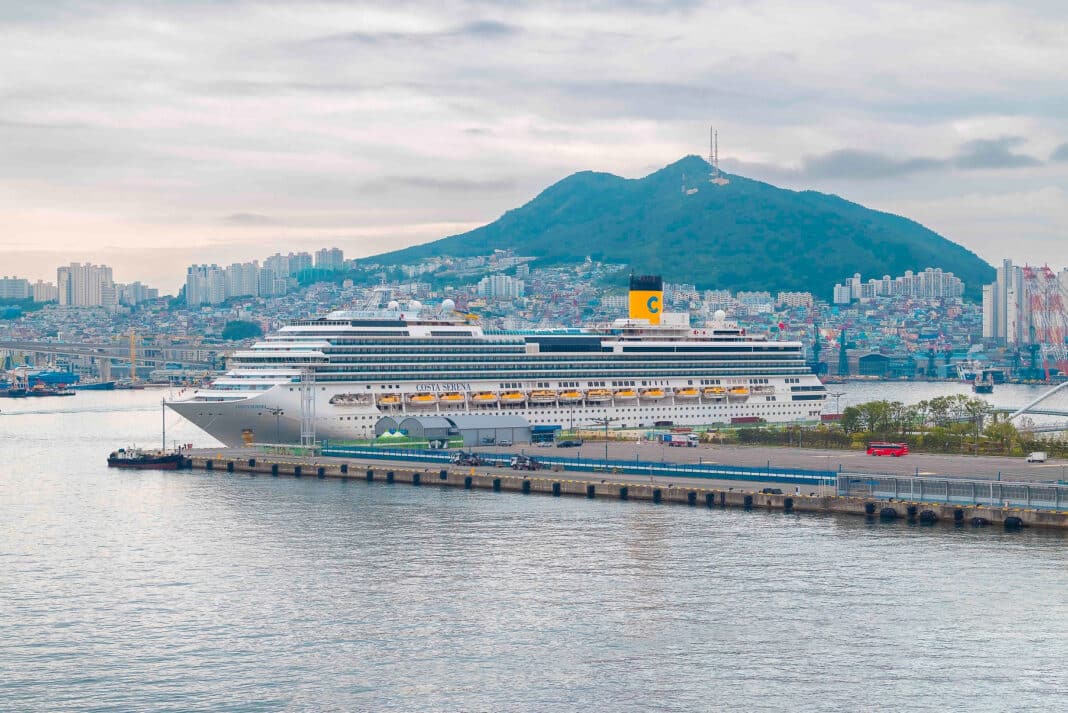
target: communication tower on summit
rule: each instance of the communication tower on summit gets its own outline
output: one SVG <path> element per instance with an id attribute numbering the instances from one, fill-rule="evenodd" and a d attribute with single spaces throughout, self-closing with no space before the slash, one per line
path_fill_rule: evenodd
<path id="1" fill-rule="evenodd" d="M 709 161 L 711 168 L 711 172 L 709 182 L 715 185 L 720 186 L 729 184 L 729 179 L 725 178 L 720 172 L 718 162 L 718 132 L 714 127 L 710 127 L 710 152 Z"/>

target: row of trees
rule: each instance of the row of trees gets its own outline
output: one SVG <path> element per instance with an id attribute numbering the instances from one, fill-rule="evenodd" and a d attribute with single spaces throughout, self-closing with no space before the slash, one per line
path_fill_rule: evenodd
<path id="1" fill-rule="evenodd" d="M 1047 451 L 1056 456 L 1068 456 L 1068 442 L 1058 438 L 1037 438 L 1000 417 L 985 400 L 960 394 L 930 399 L 909 405 L 896 401 L 874 401 L 845 408 L 838 424 L 806 429 L 797 427 L 742 429 L 731 439 L 741 443 L 832 448 L 863 448 L 868 441 L 886 441 L 907 442 L 913 450 L 948 453 L 977 453 L 1007 455 L 1019 455 L 1035 450 Z"/>

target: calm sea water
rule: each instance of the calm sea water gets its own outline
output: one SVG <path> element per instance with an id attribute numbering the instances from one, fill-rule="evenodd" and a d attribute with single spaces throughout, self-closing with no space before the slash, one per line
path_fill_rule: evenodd
<path id="1" fill-rule="evenodd" d="M 128 710 L 638 711 L 661 710 L 1055 710 L 1068 699 L 1068 539 L 1047 533 L 919 527 L 844 519 L 697 509 L 372 484 L 221 474 L 107 471 L 103 459 L 113 446 L 159 442 L 158 392 L 116 393 L 0 404 L 0 709 L 13 711 Z M 210 445 L 196 429 L 170 415 L 169 437 Z"/>

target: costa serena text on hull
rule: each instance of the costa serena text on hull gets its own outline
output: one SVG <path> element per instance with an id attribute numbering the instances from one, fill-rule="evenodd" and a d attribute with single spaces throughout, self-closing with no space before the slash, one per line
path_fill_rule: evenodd
<path id="1" fill-rule="evenodd" d="M 827 392 L 805 363 L 801 342 L 771 341 L 725 322 L 721 312 L 706 329 L 690 329 L 687 315 L 661 313 L 662 285 L 659 276 L 631 277 L 630 316 L 599 328 L 515 332 L 485 330 L 459 317 L 448 299 L 434 316 L 415 301 L 374 312 L 337 311 L 320 318 L 295 322 L 231 357 L 227 374 L 185 400 L 168 403 L 170 407 L 228 446 L 249 442 L 296 442 L 313 421 L 316 438 L 338 440 L 373 437 L 375 423 L 383 416 L 497 412 L 523 416 L 533 424 L 585 425 L 607 416 L 618 427 L 649 427 L 666 421 L 676 425 L 705 425 L 762 419 L 770 423 L 818 420 Z"/>

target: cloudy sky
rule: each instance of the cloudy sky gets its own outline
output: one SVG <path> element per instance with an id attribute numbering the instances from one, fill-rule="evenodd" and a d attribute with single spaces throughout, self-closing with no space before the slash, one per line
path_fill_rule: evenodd
<path id="1" fill-rule="evenodd" d="M 118 281 L 142 280 L 175 291 L 189 263 L 259 259 L 274 252 L 337 245 L 354 257 L 440 237 L 488 222 L 573 171 L 594 169 L 637 178 L 689 153 L 706 154 L 708 125 L 719 127 L 721 162 L 727 170 L 792 188 L 820 190 L 914 218 L 994 263 L 1004 257 L 1061 267 L 1068 263 L 1068 8 L 1062 0 L 963 2 L 622 0 L 303 2 L 208 0 L 0 0 L 0 273 L 55 280 L 55 265 L 73 260 L 111 263 Z"/>

